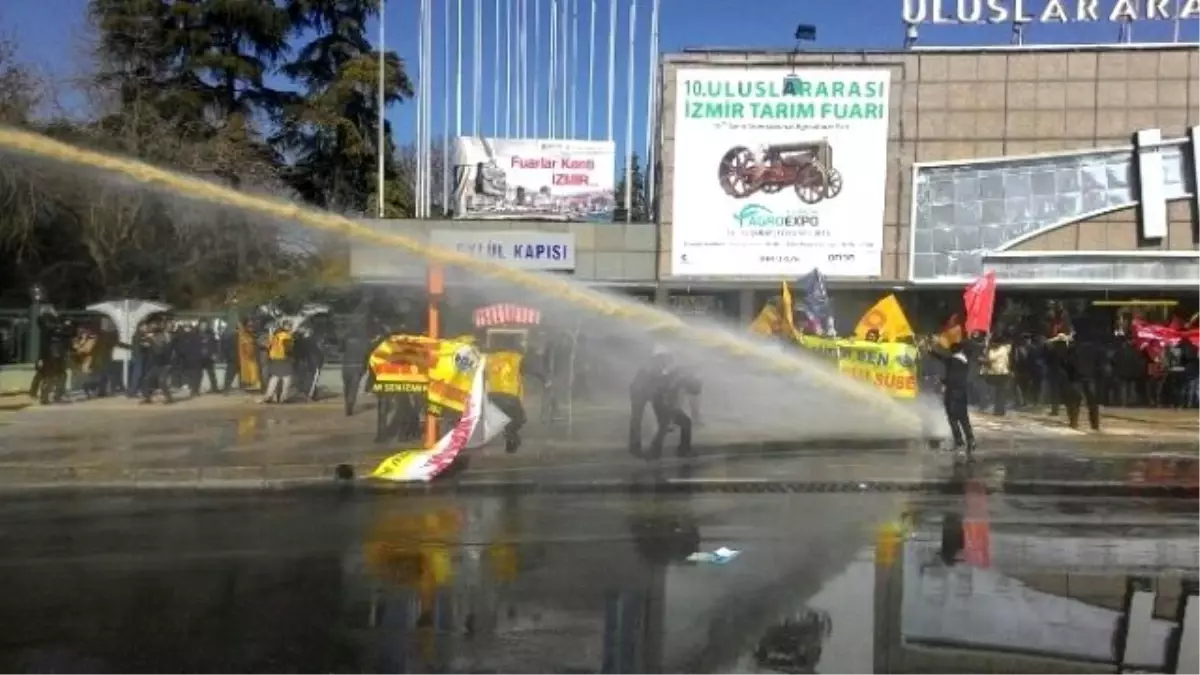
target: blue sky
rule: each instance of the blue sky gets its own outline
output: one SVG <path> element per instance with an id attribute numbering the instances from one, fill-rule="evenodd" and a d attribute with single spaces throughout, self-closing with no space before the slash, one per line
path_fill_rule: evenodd
<path id="1" fill-rule="evenodd" d="M 817 25 L 818 37 L 812 48 L 899 48 L 903 37 L 901 15 L 902 0 L 661 0 L 660 48 L 663 53 L 699 46 L 791 48 L 794 25 L 801 22 Z M 21 56 L 48 76 L 62 82 L 78 73 L 88 33 L 85 16 L 87 0 L 0 0 L 0 29 L 19 40 Z M 598 24 L 594 138 L 603 138 L 606 109 L 607 34 L 609 1 L 619 2 L 620 12 L 618 35 L 615 138 L 619 152 L 624 148 L 626 91 L 627 15 L 629 0 L 596 0 Z M 415 76 L 418 0 L 389 0 L 386 17 L 387 48 L 399 51 Z M 1007 44 L 1009 37 L 1009 26 L 922 26 L 921 45 Z M 635 97 L 634 148 L 639 151 L 644 146 L 649 12 L 650 0 L 639 0 Z M 1117 26 L 1103 22 L 1095 24 L 1036 25 L 1029 34 L 1029 42 L 1051 43 L 1115 42 Z M 590 0 L 576 0 L 579 8 L 579 56 L 576 137 L 584 137 L 586 113 L 587 28 Z M 493 32 L 491 22 L 499 0 L 484 0 L 484 133 L 491 133 Z M 434 134 L 442 134 L 443 67 L 442 34 L 443 0 L 435 0 Z M 389 114 L 400 143 L 412 139 L 414 127 L 413 104 L 395 105 Z M 1145 22 L 1134 26 L 1135 41 L 1170 41 L 1172 24 Z M 464 132 L 471 132 L 470 52 L 464 53 L 466 80 L 464 84 Z M 464 0 L 464 38 L 469 45 L 472 33 L 474 0 Z M 1198 40 L 1196 21 L 1184 27 L 1184 40 Z M 1037 12 L 1044 0 L 1025 0 Z M 544 17 L 548 12 L 550 0 L 539 0 Z M 453 133 L 454 109 L 450 109 L 450 126 Z M 1102 9 L 1111 5 L 1111 0 L 1100 0 Z M 371 27 L 371 36 L 374 40 L 378 29 Z M 547 18 L 542 21 L 545 40 Z M 525 0 L 531 9 L 536 0 Z"/>

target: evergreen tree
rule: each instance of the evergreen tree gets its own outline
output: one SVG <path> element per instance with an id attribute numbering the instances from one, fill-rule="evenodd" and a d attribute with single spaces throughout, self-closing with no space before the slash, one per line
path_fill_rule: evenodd
<path id="1" fill-rule="evenodd" d="M 616 206 L 614 220 L 621 222 L 628 220 L 635 222 L 646 222 L 650 220 L 648 211 L 646 207 L 646 197 L 645 178 L 640 163 L 639 155 L 635 153 L 632 157 L 629 171 L 621 170 L 614 192 Z M 626 199 L 627 184 L 632 186 L 628 211 Z M 632 212 L 632 219 L 626 216 Z"/>
<path id="2" fill-rule="evenodd" d="M 289 106 L 276 142 L 294 161 L 287 174 L 290 183 L 305 199 L 320 206 L 343 212 L 374 213 L 377 187 L 378 121 L 381 115 L 378 98 L 378 52 L 372 49 L 366 33 L 368 20 L 379 13 L 379 0 L 290 0 L 288 8 L 296 34 L 314 34 L 282 70 L 302 85 L 305 97 Z M 397 173 L 390 126 L 385 120 L 384 176 L 386 193 L 390 198 L 385 208 L 388 216 L 410 214 L 410 202 Z M 397 53 L 385 53 L 384 92 L 385 106 L 413 96 L 412 84 Z"/>

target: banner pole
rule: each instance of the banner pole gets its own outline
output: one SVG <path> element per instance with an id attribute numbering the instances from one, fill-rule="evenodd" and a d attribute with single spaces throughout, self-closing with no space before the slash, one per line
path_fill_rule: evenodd
<path id="1" fill-rule="evenodd" d="M 444 268 L 437 264 L 429 264 L 427 274 L 428 310 L 428 338 L 435 340 L 440 339 L 440 304 L 444 294 Z M 427 402 L 426 407 L 423 448 L 430 449 L 437 443 L 438 423 L 438 417 L 431 413 Z"/>

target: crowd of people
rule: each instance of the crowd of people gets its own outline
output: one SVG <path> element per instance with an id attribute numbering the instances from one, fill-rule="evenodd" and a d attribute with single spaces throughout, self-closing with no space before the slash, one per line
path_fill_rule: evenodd
<path id="1" fill-rule="evenodd" d="M 956 448 L 972 452 L 975 442 L 968 411 L 972 405 L 1002 417 L 1011 409 L 1045 408 L 1052 418 L 1065 409 L 1069 427 L 1079 428 L 1081 412 L 1086 409 L 1089 428 L 1099 432 L 1101 424 L 1100 406 L 1195 408 L 1199 405 L 1197 388 L 1200 377 L 1200 356 L 1194 343 L 1184 338 L 1171 343 L 1137 340 L 1128 317 L 1121 317 L 1113 331 L 1096 330 L 1090 325 L 1078 331 L 1061 307 L 1053 308 L 1044 334 L 999 330 L 993 334 L 975 333 L 948 345 L 944 335 L 929 335 L 917 342 L 922 358 L 918 368 L 922 391 L 941 391 Z"/>
<path id="2" fill-rule="evenodd" d="M 263 402 L 275 402 L 316 396 L 316 382 L 325 357 L 316 335 L 303 328 L 295 332 L 286 320 L 273 325 L 261 320 L 247 319 L 237 326 L 224 322 L 180 320 L 163 315 L 153 316 L 140 324 L 129 343 L 121 342 L 118 331 L 106 317 L 84 320 L 62 317 L 49 308 L 39 316 L 39 344 L 28 394 L 44 405 L 72 402 L 74 393 L 88 399 L 122 395 L 149 403 L 159 394 L 164 403 L 173 403 L 177 393 L 186 390 L 189 398 L 208 393 L 229 394 L 237 385 L 242 391 L 263 393 Z M 223 377 L 217 378 L 218 365 L 224 365 Z"/>

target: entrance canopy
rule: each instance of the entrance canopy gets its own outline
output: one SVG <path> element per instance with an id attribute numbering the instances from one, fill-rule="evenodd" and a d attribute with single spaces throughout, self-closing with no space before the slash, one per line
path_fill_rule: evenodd
<path id="1" fill-rule="evenodd" d="M 541 323 L 541 312 L 535 309 L 510 303 L 498 303 L 476 309 L 473 316 L 475 328 L 485 328 L 497 326 L 510 326 L 517 325 L 534 326 Z"/>

